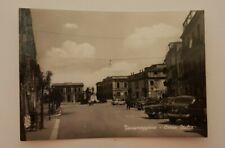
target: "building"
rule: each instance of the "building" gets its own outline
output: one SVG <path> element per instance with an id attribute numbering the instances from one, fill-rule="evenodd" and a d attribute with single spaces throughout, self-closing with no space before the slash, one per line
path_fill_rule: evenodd
<path id="1" fill-rule="evenodd" d="M 82 83 L 56 83 L 52 84 L 53 91 L 54 90 L 56 90 L 60 92 L 63 98 L 61 99 L 65 102 L 76 102 L 81 100 L 83 96 L 83 90 L 84 84 Z"/>
<path id="2" fill-rule="evenodd" d="M 188 15 L 183 23 L 183 32 L 181 36 L 182 42 L 182 48 L 175 48 L 171 47 L 166 56 L 165 62 L 167 66 L 168 82 L 168 91 L 172 96 L 177 95 L 190 95 L 194 96 L 198 98 L 206 99 L 206 87 L 205 64 L 205 40 L 204 15 L 204 11 L 190 11 Z M 170 62 L 175 59 L 177 60 L 173 63 Z M 176 44 L 177 43 L 172 43 L 171 46 Z M 173 82 L 170 80 L 172 79 L 176 80 Z M 178 89 L 173 89 L 176 87 Z"/>
<path id="3" fill-rule="evenodd" d="M 126 99 L 128 95 L 128 76 L 110 76 L 112 77 L 107 77 L 100 82 L 96 83 L 97 89 L 97 96 L 100 101 L 111 99 Z"/>
<path id="4" fill-rule="evenodd" d="M 106 98 L 104 95 L 104 93 L 103 82 L 97 82 L 96 85 L 97 93 L 96 94 L 98 99 L 102 102 L 106 102 L 107 99 Z"/>
<path id="5" fill-rule="evenodd" d="M 205 65 L 205 37 L 204 16 L 204 11 L 190 11 L 190 12 L 185 20 L 183 24 L 183 32 L 181 36 L 183 49 L 181 55 L 182 63 L 179 75 L 179 78 L 183 86 L 181 92 L 186 94 L 195 96 L 198 98 L 206 98 L 206 86 Z"/>
<path id="6" fill-rule="evenodd" d="M 166 83 L 167 89 L 166 95 L 169 96 L 177 96 L 179 94 L 178 91 L 180 86 L 178 85 L 178 81 L 179 65 L 181 61 L 181 57 L 180 57 L 182 45 L 182 42 L 172 42 L 168 44 L 169 49 L 167 53 L 164 61 L 166 65 L 167 69 L 166 73 L 167 79 Z"/>
<path id="7" fill-rule="evenodd" d="M 19 12 L 19 68 L 20 90 L 20 133 L 21 139 L 22 141 L 26 140 L 26 133 L 25 129 L 30 127 L 34 128 L 38 128 L 40 125 L 40 119 L 38 115 L 40 115 L 41 101 L 41 85 L 42 77 L 39 65 L 37 62 L 36 55 L 36 49 L 33 32 L 32 25 L 32 18 L 31 13 L 29 9 L 20 9 Z"/>
<path id="8" fill-rule="evenodd" d="M 166 65 L 164 64 L 156 64 L 149 67 L 147 67 L 143 70 L 140 70 L 140 72 L 135 74 L 133 72 L 129 77 L 128 84 L 129 88 L 128 90 L 130 99 L 140 99 L 148 97 L 149 98 L 163 98 L 165 94 L 166 90 L 165 82 L 166 78 L 166 73 L 165 75 L 166 69 Z"/>

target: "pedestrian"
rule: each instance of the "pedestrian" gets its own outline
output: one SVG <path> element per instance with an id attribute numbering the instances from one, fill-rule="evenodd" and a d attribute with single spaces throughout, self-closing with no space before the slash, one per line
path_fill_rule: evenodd
<path id="1" fill-rule="evenodd" d="M 129 99 L 126 99 L 126 103 L 127 109 L 131 110 L 130 109 L 131 105 L 130 107 L 130 103 Z"/>

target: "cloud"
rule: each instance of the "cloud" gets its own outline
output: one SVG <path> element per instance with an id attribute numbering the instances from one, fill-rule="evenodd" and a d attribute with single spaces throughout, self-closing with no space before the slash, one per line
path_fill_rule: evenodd
<path id="1" fill-rule="evenodd" d="M 95 47 L 88 43 L 81 43 L 79 44 L 75 42 L 70 40 L 67 40 L 62 43 L 61 47 L 53 47 L 45 52 L 44 56 L 40 59 L 41 64 L 45 71 L 46 70 L 54 70 L 58 71 L 63 70 L 61 71 L 67 70 L 71 70 L 82 67 L 81 63 L 82 63 L 83 60 L 85 63 L 86 58 L 91 58 L 95 56 L 96 49 L 95 48 Z"/>
<path id="2" fill-rule="evenodd" d="M 168 25 L 164 24 L 159 24 L 148 27 L 136 28 L 132 34 L 131 34 L 125 39 L 124 44 L 125 49 L 131 49 L 138 50 L 147 48 L 151 48 L 153 44 L 159 43 L 160 45 L 159 41 L 165 39 L 169 38 L 174 37 L 178 38 L 179 33 L 178 29 Z"/>
<path id="3" fill-rule="evenodd" d="M 95 54 L 95 47 L 88 43 L 83 43 L 79 44 L 75 42 L 70 40 L 67 40 L 63 42 L 61 47 L 59 48 L 54 47 L 47 51 L 46 55 L 49 57 L 58 58 L 69 58 L 67 59 L 74 58 L 86 58 L 93 57 Z"/>
<path id="4" fill-rule="evenodd" d="M 102 78 L 107 76 L 120 75 L 128 75 L 135 70 L 139 69 L 138 68 L 137 64 L 132 62 L 122 61 L 115 61 L 117 62 L 112 62 L 112 65 L 105 67 L 104 67 L 96 72 L 98 76 L 99 74 Z"/>
<path id="5" fill-rule="evenodd" d="M 133 71 L 139 68 L 138 67 L 136 63 L 132 63 L 124 61 L 116 61 L 111 63 L 113 64 L 111 65 L 105 65 L 105 66 L 98 69 L 94 69 L 96 70 L 90 73 L 86 72 L 85 72 L 79 69 L 75 69 L 69 73 L 64 71 L 57 71 L 53 77 L 53 83 L 56 79 L 57 81 L 55 82 L 83 82 L 85 85 L 85 87 L 95 87 L 96 82 L 101 81 L 108 76 L 112 76 L 121 75 L 125 76 L 126 75 L 130 75 L 131 72 L 135 72 Z"/>
<path id="6" fill-rule="evenodd" d="M 64 23 L 64 28 L 69 29 L 77 29 L 78 27 L 78 25 L 73 23 L 66 23 L 65 25 Z"/>

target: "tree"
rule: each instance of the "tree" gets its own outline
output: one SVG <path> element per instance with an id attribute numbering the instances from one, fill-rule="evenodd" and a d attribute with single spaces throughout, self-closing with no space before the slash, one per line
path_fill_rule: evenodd
<path id="1" fill-rule="evenodd" d="M 41 127 L 39 128 L 43 129 L 44 127 L 44 92 L 45 90 L 49 92 L 50 92 L 51 76 L 52 78 L 53 73 L 51 71 L 47 71 L 45 75 L 42 73 L 40 73 L 40 82 L 39 80 L 41 87 Z M 48 102 L 49 104 L 49 111 L 50 109 L 50 98 Z M 45 97 L 46 99 L 46 96 Z"/>

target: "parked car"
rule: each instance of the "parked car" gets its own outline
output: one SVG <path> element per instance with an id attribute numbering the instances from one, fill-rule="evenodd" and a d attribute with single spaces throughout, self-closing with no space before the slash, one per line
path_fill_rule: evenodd
<path id="1" fill-rule="evenodd" d="M 125 99 L 118 99 L 118 105 L 125 105 L 126 104 Z"/>
<path id="2" fill-rule="evenodd" d="M 112 105 L 125 105 L 126 104 L 125 99 L 117 98 L 112 100 Z"/>
<path id="3" fill-rule="evenodd" d="M 170 105 L 173 100 L 173 98 L 172 97 L 168 97 L 168 98 L 161 99 L 161 101 L 159 103 L 151 105 L 145 106 L 145 112 L 149 117 L 150 118 L 159 118 L 159 119 L 167 117 L 168 106 Z"/>
<path id="4" fill-rule="evenodd" d="M 140 99 L 136 101 L 136 108 L 139 110 L 144 110 L 145 106 L 151 105 L 159 103 L 160 100 L 157 98 L 143 98 L 145 99 Z"/>
<path id="5" fill-rule="evenodd" d="M 111 103 L 113 104 L 111 105 L 117 105 L 119 101 L 118 99 L 113 99 Z"/>
<path id="6" fill-rule="evenodd" d="M 136 100 L 134 99 L 129 98 L 127 99 L 126 100 L 127 109 L 129 109 L 133 107 L 133 109 L 136 105 Z"/>
<path id="7" fill-rule="evenodd" d="M 196 101 L 195 97 L 193 96 L 179 96 L 175 97 L 171 104 L 168 107 L 168 117 L 171 123 L 177 122 L 175 121 L 178 119 L 179 119 L 189 122 L 191 119 L 190 109 L 190 105 L 194 104 Z"/>
<path id="8" fill-rule="evenodd" d="M 192 122 L 195 124 L 199 125 L 200 126 L 206 126 L 207 122 L 206 104 L 206 99 L 197 99 L 194 103 L 189 106 L 190 117 Z"/>
<path id="9" fill-rule="evenodd" d="M 146 103 L 146 100 L 142 99 L 140 99 L 136 101 L 136 108 L 139 110 L 143 110 Z"/>

